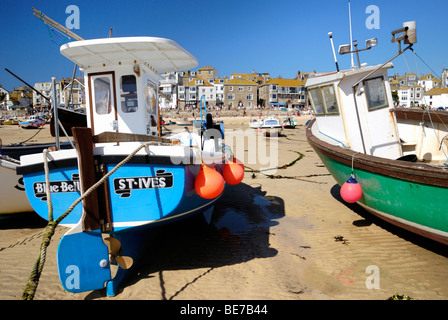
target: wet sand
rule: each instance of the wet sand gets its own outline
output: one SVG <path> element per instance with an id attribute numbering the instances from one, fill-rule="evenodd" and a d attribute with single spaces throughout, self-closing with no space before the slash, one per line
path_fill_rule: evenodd
<path id="1" fill-rule="evenodd" d="M 285 129 L 279 137 L 266 138 L 268 144 L 278 143 L 279 167 L 296 162 L 276 172 L 277 178 L 272 178 L 263 173 L 250 171 L 264 167 L 260 164 L 247 164 L 244 181 L 236 186 L 228 186 L 216 204 L 211 224 L 207 226 L 195 220 L 168 225 L 160 229 L 153 242 L 144 254 L 144 259 L 132 268 L 134 272 L 116 297 L 107 297 L 104 290 L 75 294 L 66 292 L 60 285 L 57 271 L 56 254 L 58 241 L 68 229 L 58 226 L 47 253 L 47 259 L 34 300 L 54 299 L 59 300 L 100 299 L 111 300 L 229 300 L 384 300 L 396 294 L 404 294 L 418 300 L 442 300 L 448 298 L 448 257 L 446 247 L 399 229 L 374 217 L 355 204 L 347 205 L 339 195 L 339 187 L 306 141 L 305 124 L 310 116 L 297 117 L 300 124 L 294 129 Z M 19 300 L 37 255 L 46 223 L 32 213 L 0 217 L 0 299 Z M 36 131 L 20 129 L 15 126 L 0 126 L 0 136 L 4 145 L 28 139 Z M 248 117 L 222 118 L 226 128 L 248 130 Z M 47 128 L 31 139 L 35 142 L 53 141 Z M 378 276 L 372 281 L 373 274 Z"/>

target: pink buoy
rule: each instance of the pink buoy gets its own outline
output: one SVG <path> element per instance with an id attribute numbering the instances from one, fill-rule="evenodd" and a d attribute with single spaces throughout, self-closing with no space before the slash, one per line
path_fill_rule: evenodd
<path id="1" fill-rule="evenodd" d="M 352 175 L 342 186 L 340 190 L 340 194 L 344 201 L 348 202 L 349 203 L 354 203 L 360 200 L 362 196 L 362 189 L 358 182 L 357 181 Z"/>

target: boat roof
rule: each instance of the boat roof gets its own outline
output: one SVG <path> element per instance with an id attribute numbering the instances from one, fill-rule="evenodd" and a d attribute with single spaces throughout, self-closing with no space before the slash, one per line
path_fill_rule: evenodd
<path id="1" fill-rule="evenodd" d="M 386 69 L 393 68 L 393 63 L 389 62 L 383 66 L 379 65 L 368 66 L 357 69 L 352 69 L 344 70 L 337 72 L 321 73 L 307 79 L 305 87 L 309 87 L 329 82 L 334 82 L 343 78 L 357 75 L 361 73 L 365 73 L 373 71 L 381 66 L 380 70 L 381 69 Z"/>
<path id="2" fill-rule="evenodd" d="M 100 67 L 139 63 L 145 65 L 155 73 L 157 74 L 174 71 L 180 71 L 190 69 L 196 67 L 198 63 L 197 59 L 174 41 L 169 39 L 153 37 L 120 37 L 116 38 L 111 38 L 84 40 L 72 42 L 62 45 L 60 49 L 60 53 L 84 69 Z"/>

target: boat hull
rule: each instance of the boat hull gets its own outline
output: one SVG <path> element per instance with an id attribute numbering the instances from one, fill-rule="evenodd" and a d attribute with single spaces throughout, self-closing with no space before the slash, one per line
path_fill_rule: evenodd
<path id="1" fill-rule="evenodd" d="M 212 201 L 199 197 L 195 191 L 194 182 L 200 168 L 199 164 L 178 165 L 172 163 L 170 157 L 153 157 L 145 155 L 135 156 L 127 163 L 123 165 L 109 177 L 104 188 L 107 192 L 107 200 L 104 200 L 104 210 L 109 210 L 111 214 L 114 230 L 121 230 L 155 222 L 159 220 L 172 218 L 203 207 Z M 50 162 L 49 178 L 54 219 L 59 219 L 81 195 L 81 188 L 76 153 L 72 152 L 73 156 Z M 29 166 L 21 166 L 18 173 L 22 174 L 27 196 L 34 210 L 44 219 L 48 219 L 48 206 L 46 193 L 45 174 L 42 164 L 38 165 L 34 164 Z M 62 220 L 61 225 L 72 227 L 81 219 L 83 209 L 81 201 L 73 209 L 67 217 Z M 97 161 L 104 164 L 107 172 L 111 171 L 124 157 L 103 155 L 96 157 Z M 216 170 L 221 170 L 222 165 L 218 165 Z M 178 164 L 183 162 L 179 159 Z"/>
<path id="2" fill-rule="evenodd" d="M 10 161 L 0 158 L 0 174 L 1 178 L 0 191 L 0 214 L 7 214 L 25 212 L 32 212 L 33 210 L 27 198 L 24 187 L 22 177 L 16 174 L 16 168 L 18 165 L 14 161 Z"/>
<path id="3" fill-rule="evenodd" d="M 118 239 L 121 244 L 120 254 L 133 259 L 135 263 L 139 260 L 144 249 L 154 235 L 153 229 L 166 223 L 170 223 L 197 215 L 202 214 L 207 222 L 210 221 L 214 203 L 219 197 L 208 199 L 200 197 L 195 190 L 195 180 L 201 166 L 193 162 L 186 164 L 185 158 L 154 156 L 154 151 L 147 154 L 136 155 L 110 175 L 105 184 L 98 188 L 99 207 L 101 214 L 99 228 L 88 226 L 84 210 L 90 210 L 82 207 L 87 203 L 79 202 L 60 224 L 70 228 L 60 241 L 58 248 L 58 268 L 61 284 L 67 291 L 75 293 L 101 289 L 106 285 L 107 295 L 112 296 L 117 294 L 119 288 L 128 275 L 127 269 L 119 267 L 117 272 L 113 277 L 109 258 L 108 248 L 103 240 L 104 236 Z M 58 219 L 81 195 L 82 181 L 80 181 L 77 159 L 73 150 L 58 151 L 67 155 L 49 163 L 49 173 L 51 197 L 54 220 Z M 34 210 L 43 218 L 48 220 L 48 206 L 46 196 L 45 173 L 42 165 L 33 164 L 28 166 L 24 165 L 20 167 L 19 173 L 23 174 L 26 191 Z M 123 160 L 124 156 L 103 154 L 95 157 L 96 162 L 104 165 L 106 172 L 110 172 Z M 222 172 L 223 164 L 217 162 L 215 167 L 218 172 Z M 58 157 L 53 153 L 54 159 Z"/>
<path id="4" fill-rule="evenodd" d="M 66 132 L 61 128 L 59 128 L 59 135 L 63 137 L 66 133 L 68 136 L 72 136 L 72 127 L 87 127 L 87 118 L 85 113 L 79 112 L 72 110 L 64 108 L 58 107 L 58 120 L 62 125 Z M 55 130 L 54 117 L 52 117 L 50 123 L 50 132 L 52 136 L 55 136 Z"/>
<path id="5" fill-rule="evenodd" d="M 55 147 L 55 143 L 37 143 L 27 144 L 20 143 L 16 144 L 11 144 L 6 146 L 2 146 L 1 151 L 2 154 L 17 160 L 20 160 L 21 155 L 26 155 L 38 153 L 42 153 L 43 150 L 53 148 Z M 64 142 L 60 142 L 60 149 L 68 149 L 72 148 L 71 144 L 67 141 L 62 141 Z"/>
<path id="6" fill-rule="evenodd" d="M 355 177 L 362 188 L 362 196 L 358 203 L 367 210 L 383 219 L 400 227 L 448 245 L 448 212 L 446 208 L 446 200 L 448 196 L 448 173 L 442 169 L 423 164 L 394 160 L 390 160 L 353 152 L 351 150 L 329 144 L 319 139 L 312 134 L 312 122 L 307 129 L 307 137 L 308 141 L 336 181 L 341 187 L 349 178 L 352 171 L 352 159 Z"/>

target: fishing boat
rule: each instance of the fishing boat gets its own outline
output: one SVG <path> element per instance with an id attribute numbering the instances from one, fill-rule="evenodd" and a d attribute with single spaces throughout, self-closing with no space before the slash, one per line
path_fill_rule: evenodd
<path id="1" fill-rule="evenodd" d="M 45 149 L 55 148 L 56 143 L 13 143 L 3 146 L 0 138 L 0 180 L 2 181 L 0 189 L 0 215 L 13 213 L 32 212 L 33 210 L 26 195 L 23 183 L 23 177 L 16 174 L 16 170 L 20 163 L 20 157 L 23 155 L 40 153 Z M 70 141 L 60 142 L 59 148 L 63 149 L 73 148 Z"/>
<path id="2" fill-rule="evenodd" d="M 59 135 L 64 135 L 66 132 L 70 137 L 72 134 L 71 128 L 75 127 L 87 127 L 87 117 L 85 112 L 85 108 L 71 109 L 66 108 L 59 106 L 57 110 L 58 115 L 58 119 L 60 123 L 58 125 L 59 131 Z M 52 136 L 55 136 L 55 130 L 54 117 L 51 117 L 50 124 L 50 132 Z"/>
<path id="3" fill-rule="evenodd" d="M 20 122 L 16 119 L 12 117 L 7 118 L 9 119 L 4 120 L 2 124 L 5 125 L 18 125 L 19 123 Z"/>
<path id="4" fill-rule="evenodd" d="M 190 69 L 197 66 L 196 58 L 172 40 L 150 37 L 126 37 L 75 41 L 60 46 L 61 54 L 80 66 L 85 75 L 87 127 L 72 128 L 76 149 L 52 151 L 46 157 L 41 154 L 22 156 L 17 173 L 23 175 L 26 193 L 33 208 L 43 218 L 48 219 L 48 201 L 52 204 L 54 219 L 64 217 L 60 224 L 69 228 L 58 244 L 58 268 L 61 284 L 67 291 L 75 293 L 105 288 L 108 295 L 115 295 L 129 269 L 140 256 L 148 235 L 156 226 L 201 214 L 209 222 L 215 204 L 222 193 L 226 184 L 237 184 L 243 179 L 244 171 L 227 148 L 223 148 L 221 127 L 213 125 L 210 115 L 201 116 L 203 124 L 196 132 L 188 130 L 161 138 L 157 93 L 160 73 Z M 115 263 L 119 267 L 114 276 L 111 267 Z M 45 184 L 47 174 L 49 179 L 49 185 Z"/>
<path id="5" fill-rule="evenodd" d="M 179 126 L 190 126 L 194 123 L 193 122 L 192 120 L 188 120 L 188 118 L 184 118 L 180 120 L 175 121 L 177 122 L 175 123 Z"/>
<path id="6" fill-rule="evenodd" d="M 46 121 L 39 116 L 37 115 L 33 115 L 29 117 L 24 121 L 22 121 L 18 123 L 19 126 L 25 129 L 35 128 L 39 128 L 45 125 L 46 123 Z"/>
<path id="7" fill-rule="evenodd" d="M 12 143 L 2 146 L 1 143 L 1 138 L 0 140 L 0 154 L 7 156 L 16 160 L 20 160 L 21 156 L 30 154 L 41 153 L 45 149 L 56 149 L 56 142 L 40 143 L 28 143 L 24 142 Z M 58 144 L 60 149 L 67 149 L 74 148 L 72 141 L 62 141 Z"/>
<path id="8" fill-rule="evenodd" d="M 30 212 L 34 211 L 28 200 L 23 183 L 23 178 L 21 175 L 17 175 L 16 170 L 20 164 L 20 158 L 22 155 L 42 153 L 44 149 L 48 149 L 55 148 L 56 143 L 35 143 L 31 144 L 21 143 L 17 143 L 4 146 L 0 146 L 0 180 L 2 181 L 0 189 L 0 215 L 14 213 Z M 67 149 L 72 148 L 70 141 L 60 142 L 60 149 Z"/>
<path id="9" fill-rule="evenodd" d="M 285 117 L 282 122 L 282 124 L 283 128 L 292 129 L 294 129 L 295 128 L 297 124 L 293 117 Z"/>
<path id="10" fill-rule="evenodd" d="M 274 116 L 269 116 L 267 117 L 262 119 L 254 120 L 250 122 L 249 123 L 249 127 L 255 129 L 256 129 L 264 134 L 269 135 L 276 135 L 280 133 L 283 129 L 283 127 L 278 118 Z"/>
<path id="11" fill-rule="evenodd" d="M 0 215 L 7 214 L 27 212 L 32 212 L 33 210 L 27 198 L 23 183 L 23 179 L 21 176 L 17 176 L 16 170 L 20 163 L 19 161 L 4 155 L 0 155 L 0 175 L 1 179 L 0 190 Z"/>
<path id="12" fill-rule="evenodd" d="M 446 126 L 442 125 L 448 118 L 437 117 L 436 113 L 424 111 L 415 112 L 410 110 L 394 109 L 387 70 L 393 67 L 391 60 L 411 48 L 416 41 L 416 33 L 415 22 L 405 22 L 403 27 L 392 32 L 393 37 L 392 41 L 399 43 L 399 53 L 383 64 L 376 66 L 360 66 L 348 70 L 318 74 L 305 82 L 316 118 L 307 126 L 306 135 L 308 141 L 341 188 L 341 197 L 347 202 L 358 204 L 380 218 L 407 230 L 448 245 L 448 211 L 445 206 L 448 195 L 448 164 L 446 139 L 448 132 Z M 402 51 L 401 42 L 409 45 Z"/>

